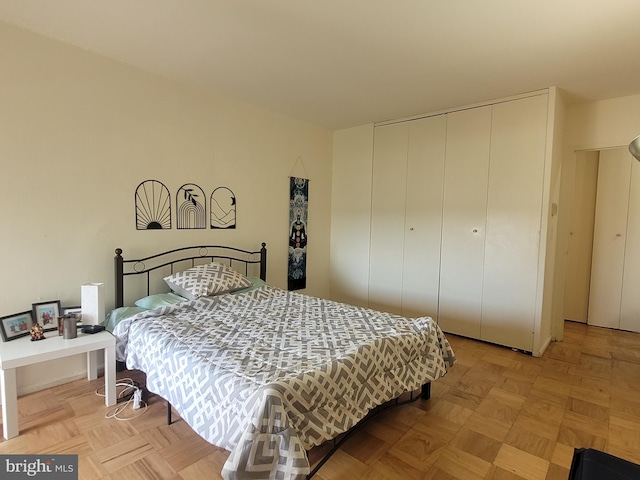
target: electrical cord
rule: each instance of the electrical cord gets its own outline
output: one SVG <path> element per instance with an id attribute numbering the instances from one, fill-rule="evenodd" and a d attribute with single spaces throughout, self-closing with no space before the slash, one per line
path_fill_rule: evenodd
<path id="1" fill-rule="evenodd" d="M 130 378 L 122 378 L 116 383 L 115 387 L 124 387 L 118 395 L 118 401 L 125 399 L 124 403 L 117 405 L 109 411 L 105 413 L 105 418 L 113 418 L 119 421 L 128 421 L 138 417 L 145 413 L 148 407 L 147 403 L 142 400 L 142 390 L 139 384 Z M 137 415 L 124 417 L 119 415 L 131 404 L 133 410 L 141 410 Z M 100 391 L 105 388 L 103 386 L 95 391 L 96 395 L 104 397 L 106 395 Z"/>

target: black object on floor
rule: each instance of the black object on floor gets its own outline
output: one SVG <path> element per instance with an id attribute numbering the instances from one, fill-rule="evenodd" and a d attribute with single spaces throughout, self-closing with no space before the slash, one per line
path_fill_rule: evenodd
<path id="1" fill-rule="evenodd" d="M 575 448 L 574 454 L 570 470 L 569 480 L 640 480 L 640 465 L 628 461 L 594 449 Z"/>

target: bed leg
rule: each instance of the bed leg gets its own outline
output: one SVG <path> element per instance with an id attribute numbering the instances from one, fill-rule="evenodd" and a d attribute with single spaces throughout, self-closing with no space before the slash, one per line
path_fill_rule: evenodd
<path id="1" fill-rule="evenodd" d="M 172 423 L 172 418 L 171 405 L 168 401 L 167 404 L 167 425 L 171 425 Z"/>
<path id="2" fill-rule="evenodd" d="M 422 385 L 421 394 L 421 398 L 426 400 L 430 399 L 431 395 L 431 384 L 430 382 Z"/>

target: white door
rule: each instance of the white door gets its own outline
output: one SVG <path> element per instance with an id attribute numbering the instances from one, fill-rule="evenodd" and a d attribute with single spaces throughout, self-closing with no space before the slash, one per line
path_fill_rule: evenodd
<path id="1" fill-rule="evenodd" d="M 563 315 L 564 319 L 583 323 L 587 323 L 593 240 L 597 178 L 599 155 L 598 151 L 576 152 L 568 250 L 567 255 L 567 260 Z"/>
<path id="2" fill-rule="evenodd" d="M 536 309 L 536 302 L 545 155 L 548 95 L 540 95 L 494 105 L 492 113 L 491 148 L 487 202 L 487 218 L 482 301 L 482 317 L 481 340 L 532 351 Z"/>
<path id="3" fill-rule="evenodd" d="M 627 160 L 631 165 L 631 172 L 628 214 L 625 248 L 625 254 L 619 329 L 636 332 L 640 332 L 640 163 L 636 160 L 624 149 Z"/>
<path id="4" fill-rule="evenodd" d="M 628 153 L 621 149 L 601 151 L 599 162 L 591 276 L 588 321 L 592 325 L 614 328 L 620 328 L 623 273 L 625 261 L 625 250 L 631 169 L 632 165 Z"/>
<path id="5" fill-rule="evenodd" d="M 487 194 L 489 167 L 491 116 L 491 107 L 488 106 L 447 114 L 446 156 L 445 165 L 439 308 L 438 323 L 444 331 L 474 338 L 480 338 L 481 309 Z"/>
<path id="6" fill-rule="evenodd" d="M 408 122 L 375 127 L 372 190 L 371 233 L 370 254 L 369 293 L 369 308 L 401 314 L 405 224 L 406 185 L 408 142 Z"/>
<path id="7" fill-rule="evenodd" d="M 407 169 L 406 200 L 405 242 L 403 263 L 402 300 L 402 314 L 409 317 L 430 316 L 437 319 L 438 305 L 443 187 L 446 125 L 446 115 L 441 115 L 409 122 L 408 164 Z"/>

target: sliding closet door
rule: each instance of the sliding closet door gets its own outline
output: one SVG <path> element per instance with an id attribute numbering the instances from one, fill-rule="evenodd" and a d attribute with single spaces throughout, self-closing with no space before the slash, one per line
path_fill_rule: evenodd
<path id="1" fill-rule="evenodd" d="M 408 122 L 375 127 L 374 140 L 370 258 L 369 299 L 369 307 L 394 313 L 401 313 L 405 223 L 405 202 L 408 144 Z"/>
<path id="2" fill-rule="evenodd" d="M 623 272 L 625 261 L 626 236 L 631 170 L 631 162 L 628 154 L 621 149 L 605 150 L 600 153 L 597 190 L 590 293 L 588 319 L 588 324 L 613 328 L 619 328 L 621 308 Z"/>
<path id="3" fill-rule="evenodd" d="M 442 115 L 409 122 L 409 135 L 406 192 L 405 244 L 403 264 L 402 301 L 402 314 L 411 317 L 426 316 L 437 317 L 441 237 L 442 206 L 446 125 L 446 116 Z"/>
<path id="4" fill-rule="evenodd" d="M 439 309 L 438 322 L 443 331 L 480 339 L 481 312 L 487 194 L 489 166 L 491 119 L 491 107 L 489 106 L 447 114 L 446 158 L 445 163 Z"/>
<path id="5" fill-rule="evenodd" d="M 487 217 L 481 339 L 495 343 L 532 351 L 538 279 L 538 265 L 545 151 L 548 95 L 541 95 L 494 105 L 492 115 L 491 154 L 487 203 Z"/>
<path id="6" fill-rule="evenodd" d="M 629 195 L 624 265 L 619 329 L 636 332 L 640 332 L 640 296 L 637 291 L 640 284 L 640 162 L 636 161 L 624 148 L 624 154 L 631 165 L 631 175 Z"/>

